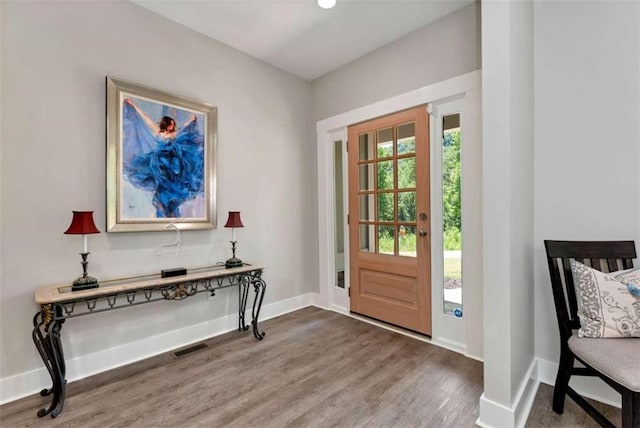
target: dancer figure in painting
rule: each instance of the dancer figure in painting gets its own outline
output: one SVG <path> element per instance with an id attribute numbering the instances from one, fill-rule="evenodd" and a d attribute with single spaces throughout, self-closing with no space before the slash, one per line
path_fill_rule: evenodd
<path id="1" fill-rule="evenodd" d="M 127 143 L 123 150 L 123 175 L 133 186 L 153 193 L 152 201 L 158 218 L 181 218 L 180 209 L 184 202 L 203 195 L 204 169 L 204 139 L 198 128 L 196 115 L 192 115 L 181 128 L 177 128 L 175 120 L 169 116 L 163 116 L 157 123 L 150 119 L 145 112 L 130 99 L 126 98 L 123 107 L 123 130 Z"/>

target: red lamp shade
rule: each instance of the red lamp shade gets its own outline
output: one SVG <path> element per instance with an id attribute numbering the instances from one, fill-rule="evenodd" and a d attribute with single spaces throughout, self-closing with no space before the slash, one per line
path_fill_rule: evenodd
<path id="1" fill-rule="evenodd" d="M 227 228 L 231 227 L 232 228 L 237 228 L 244 227 L 240 218 L 240 212 L 238 211 L 229 211 L 229 214 L 228 219 L 224 227 Z"/>
<path id="2" fill-rule="evenodd" d="M 91 234 L 100 233 L 95 224 L 93 218 L 93 211 L 73 211 L 73 216 L 72 221 L 68 229 L 63 233 L 68 234 Z"/>

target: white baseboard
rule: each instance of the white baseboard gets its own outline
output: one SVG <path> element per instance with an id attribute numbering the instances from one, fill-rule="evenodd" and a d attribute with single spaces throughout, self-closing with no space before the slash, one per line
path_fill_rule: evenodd
<path id="1" fill-rule="evenodd" d="M 332 304 L 328 309 L 332 311 L 340 313 L 344 315 L 349 315 L 349 310 L 345 307 Z M 326 309 L 328 308 L 324 308 L 322 309 Z"/>
<path id="2" fill-rule="evenodd" d="M 475 424 L 482 428 L 492 428 L 496 427 L 505 428 L 514 426 L 514 411 L 509 407 L 504 406 L 489 399 L 483 393 L 480 398 L 479 403 L 479 417 Z"/>
<path id="3" fill-rule="evenodd" d="M 320 294 L 318 293 L 310 293 L 306 295 L 309 296 L 310 296 L 311 301 L 310 305 L 318 307 L 322 309 L 326 309 L 324 306 L 319 303 L 321 301 Z"/>
<path id="4" fill-rule="evenodd" d="M 466 353 L 465 356 L 471 359 L 473 359 L 480 362 L 484 363 L 484 358 L 480 356 L 469 353 Z"/>
<path id="5" fill-rule="evenodd" d="M 80 356 L 67 361 L 67 381 L 71 382 L 147 358 L 237 329 L 238 325 L 238 318 L 237 313 L 201 323 L 104 350 L 90 354 Z M 0 379 L 0 405 L 38 392 L 43 388 L 51 386 L 51 380 L 46 369 L 42 368 L 25 372 L 12 376 Z M 319 296 L 314 292 L 281 301 L 263 305 L 260 316 L 260 322 L 272 318 L 312 305 Z"/>
<path id="6" fill-rule="evenodd" d="M 475 425 L 485 428 L 499 428 L 524 427 L 526 422 L 538 389 L 539 384 L 537 370 L 537 360 L 534 358 L 510 407 L 505 406 L 486 397 L 484 392 L 480 398 L 480 415 Z"/>
<path id="7" fill-rule="evenodd" d="M 432 336 L 431 343 L 433 344 L 455 352 L 459 353 L 463 355 L 468 356 L 467 349 L 466 345 L 462 343 L 452 340 L 447 339 L 442 337 L 434 338 Z"/>
<path id="8" fill-rule="evenodd" d="M 570 386 L 581 395 L 621 409 L 621 396 L 614 389 L 610 387 L 603 381 L 596 377 L 572 376 Z M 555 382 L 556 375 L 558 370 L 558 364 L 544 359 L 538 358 L 538 377 L 541 382 L 553 386 Z"/>

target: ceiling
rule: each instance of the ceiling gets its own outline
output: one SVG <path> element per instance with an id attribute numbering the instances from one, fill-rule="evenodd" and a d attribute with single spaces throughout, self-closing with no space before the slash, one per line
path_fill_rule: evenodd
<path id="1" fill-rule="evenodd" d="M 312 80 L 353 60 L 370 52 L 473 2 L 473 0 L 337 0 L 337 5 L 333 9 L 325 10 L 318 7 L 314 0 L 130 0 L 143 7 L 300 77 L 307 80 Z"/>

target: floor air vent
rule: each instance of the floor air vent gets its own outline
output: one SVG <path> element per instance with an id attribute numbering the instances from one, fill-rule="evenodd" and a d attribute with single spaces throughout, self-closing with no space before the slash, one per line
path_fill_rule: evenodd
<path id="1" fill-rule="evenodd" d="M 171 354 L 174 358 L 178 358 L 200 350 L 208 347 L 208 345 L 204 343 L 199 343 L 177 351 L 171 353 Z"/>

